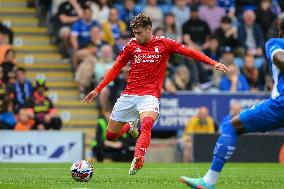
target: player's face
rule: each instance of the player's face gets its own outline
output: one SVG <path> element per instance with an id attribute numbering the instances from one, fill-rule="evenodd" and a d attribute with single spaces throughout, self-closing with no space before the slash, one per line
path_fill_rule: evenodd
<path id="1" fill-rule="evenodd" d="M 151 35 L 152 37 L 151 31 L 151 27 L 147 27 L 149 28 L 137 28 L 133 29 L 133 33 L 138 42 L 138 43 L 142 44 L 147 42 L 151 40 Z"/>

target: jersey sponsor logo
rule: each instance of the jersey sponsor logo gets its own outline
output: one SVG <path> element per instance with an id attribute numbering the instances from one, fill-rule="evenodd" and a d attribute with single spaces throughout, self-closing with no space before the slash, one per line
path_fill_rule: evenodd
<path id="1" fill-rule="evenodd" d="M 137 63 L 153 63 L 158 62 L 161 57 L 161 55 L 159 54 L 148 54 L 150 55 L 136 54 L 138 55 L 134 55 L 134 62 Z"/>

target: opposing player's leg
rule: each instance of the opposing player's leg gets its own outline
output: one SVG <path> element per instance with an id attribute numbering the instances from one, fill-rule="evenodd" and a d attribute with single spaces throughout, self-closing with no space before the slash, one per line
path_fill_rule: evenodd
<path id="1" fill-rule="evenodd" d="M 156 112 L 144 112 L 140 114 L 141 124 L 141 132 L 136 144 L 135 148 L 135 152 L 133 162 L 132 160 L 131 166 L 129 170 L 129 174 L 132 175 L 136 174 L 138 170 L 142 168 L 144 164 L 144 156 L 150 144 L 151 138 L 151 130 L 155 121 L 156 121 L 158 117 L 158 113 Z"/>
<path id="2" fill-rule="evenodd" d="M 180 178 L 180 182 L 184 183 L 193 188 L 208 188 L 213 189 L 218 178 L 219 174 L 223 168 L 227 160 L 229 160 L 233 153 L 236 147 L 237 137 L 239 134 L 255 132 L 264 132 L 283 127 L 284 115 L 284 104 L 276 100 L 269 99 L 260 104 L 257 105 L 243 111 L 239 115 L 235 117 L 230 121 L 221 126 L 226 129 L 224 129 L 219 138 L 214 149 L 214 155 L 211 167 L 203 178 L 196 179 L 192 178 L 184 177 L 184 176 Z"/>

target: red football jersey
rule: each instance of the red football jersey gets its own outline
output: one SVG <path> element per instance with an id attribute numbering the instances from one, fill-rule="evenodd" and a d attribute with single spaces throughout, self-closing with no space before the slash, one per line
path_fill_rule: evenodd
<path id="1" fill-rule="evenodd" d="M 164 81 L 164 77 L 166 68 L 166 64 L 170 55 L 173 54 L 181 54 L 209 64 L 213 65 L 217 63 L 202 53 L 198 51 L 185 46 L 173 40 L 163 37 L 153 36 L 151 40 L 147 43 L 139 44 L 137 40 L 133 38 L 127 43 L 116 59 L 116 62 L 113 67 L 106 75 L 103 80 L 96 89 L 98 92 L 117 76 L 120 70 L 130 61 L 131 67 L 127 84 L 123 94 L 136 95 L 152 95 L 158 98 L 160 97 L 162 86 Z"/>

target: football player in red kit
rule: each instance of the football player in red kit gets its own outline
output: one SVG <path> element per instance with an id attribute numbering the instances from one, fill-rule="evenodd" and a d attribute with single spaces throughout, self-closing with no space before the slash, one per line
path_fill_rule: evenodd
<path id="1" fill-rule="evenodd" d="M 152 22 L 151 18 L 143 14 L 139 14 L 133 18 L 130 24 L 135 37 L 128 42 L 118 56 L 114 65 L 105 75 L 103 79 L 97 87 L 87 95 L 83 101 L 91 103 L 101 90 L 117 77 L 120 72 L 125 65 L 130 61 L 131 67 L 127 85 L 119 98 L 113 108 L 108 125 L 106 136 L 106 140 L 113 140 L 125 133 L 137 131 L 136 124 L 134 124 L 139 116 L 141 124 L 141 132 L 136 144 L 134 157 L 129 172 L 130 175 L 134 175 L 137 171 L 143 167 L 144 161 L 144 156 L 150 143 L 151 137 L 151 130 L 154 123 L 157 120 L 159 112 L 159 100 L 164 79 L 165 72 L 168 59 L 171 54 L 179 54 L 187 56 L 199 61 L 212 65 L 214 69 L 225 72 L 229 71 L 226 66 L 211 59 L 201 52 L 185 46 L 170 39 L 152 35 Z"/>

